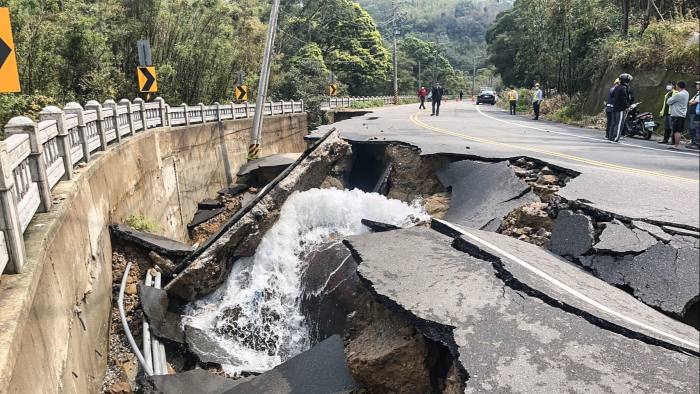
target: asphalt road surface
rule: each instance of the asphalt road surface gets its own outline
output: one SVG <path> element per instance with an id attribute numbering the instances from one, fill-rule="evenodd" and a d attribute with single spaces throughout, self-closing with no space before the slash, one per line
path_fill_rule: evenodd
<path id="1" fill-rule="evenodd" d="M 617 144 L 608 143 L 601 131 L 573 127 L 546 121 L 533 121 L 523 116 L 512 116 L 495 106 L 451 101 L 443 104 L 440 117 L 430 117 L 430 111 L 417 111 L 417 105 L 407 105 L 377 109 L 374 113 L 334 124 L 346 139 L 358 141 L 380 140 L 405 142 L 418 146 L 423 154 L 444 153 L 455 153 L 490 159 L 527 156 L 581 173 L 558 194 L 571 201 L 578 201 L 599 209 L 633 219 L 644 219 L 662 224 L 671 223 L 694 229 L 700 228 L 699 200 L 700 188 L 700 156 L 695 150 L 673 151 L 655 142 L 628 138 Z"/>

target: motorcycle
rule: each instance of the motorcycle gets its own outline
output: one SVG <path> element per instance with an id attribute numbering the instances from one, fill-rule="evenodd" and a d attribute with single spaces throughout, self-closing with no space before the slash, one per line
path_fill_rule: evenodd
<path id="1" fill-rule="evenodd" d="M 639 106 L 642 102 L 638 102 L 631 105 L 627 112 L 625 123 L 625 135 L 629 137 L 640 136 L 648 141 L 659 126 L 659 124 L 654 121 L 653 115 L 649 112 L 640 113 Z"/>

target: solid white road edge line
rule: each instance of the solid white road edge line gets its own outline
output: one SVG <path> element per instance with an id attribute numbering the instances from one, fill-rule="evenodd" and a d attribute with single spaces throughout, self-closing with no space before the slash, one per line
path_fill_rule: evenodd
<path id="1" fill-rule="evenodd" d="M 675 341 L 691 347 L 693 349 L 700 350 L 700 344 L 676 336 L 626 316 L 598 302 L 583 294 L 519 258 L 478 237 L 451 223 L 437 219 L 433 219 L 451 228 L 508 259 L 525 268 L 538 276 L 577 298 L 609 314 L 627 322 Z"/>

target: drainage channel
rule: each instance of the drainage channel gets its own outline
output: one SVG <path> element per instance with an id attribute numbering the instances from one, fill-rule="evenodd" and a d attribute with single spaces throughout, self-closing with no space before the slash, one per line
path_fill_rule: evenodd
<path id="1" fill-rule="evenodd" d="M 630 284 L 609 279 L 600 264 L 645 258 L 650 248 L 674 248 L 674 262 L 697 251 L 697 240 L 692 231 L 626 219 L 588 209 L 583 203 L 565 201 L 556 193 L 579 174 L 527 158 L 493 159 L 439 154 L 424 156 L 415 147 L 397 143 L 348 144 L 331 131 L 267 185 L 216 205 L 221 211 L 191 232 L 211 235 L 194 254 L 166 258 L 150 250 L 150 263 L 172 278 L 163 291 L 165 309 L 156 317 L 148 315 L 151 326 L 176 326 L 178 333 L 159 333 L 168 350 L 170 373 L 181 374 L 185 386 L 205 381 L 227 389 L 221 392 L 247 392 L 283 378 L 303 388 L 305 379 L 317 381 L 307 392 L 331 392 L 359 390 L 370 393 L 462 393 L 471 380 L 468 361 L 453 325 L 424 317 L 376 289 L 388 283 L 375 283 L 359 269 L 364 258 L 351 241 L 377 232 L 428 228 L 432 217 L 445 219 L 465 227 L 500 233 L 554 252 L 645 302 L 646 298 L 635 289 L 644 287 L 644 278 Z M 647 303 L 666 314 L 692 324 L 697 313 L 697 289 L 692 289 L 667 303 L 675 308 Z M 646 247 L 625 245 L 621 251 L 605 245 L 610 230 L 632 232 L 640 243 L 647 242 Z M 134 374 L 125 379 L 148 392 L 167 392 L 168 381 Z M 413 256 L 403 256 L 389 244 L 382 246 L 402 257 L 388 262 L 388 267 L 405 265 Z M 405 279 L 385 270 L 386 277 L 399 282 Z M 138 327 L 139 319 L 133 317 L 131 327 Z M 236 194 L 247 189 L 243 187 L 229 192 Z M 488 258 L 478 262 L 489 268 Z M 128 253 L 136 253 L 131 246 L 125 247 Z M 502 281 L 496 271 L 490 276 Z M 211 375 L 193 377 L 205 371 Z M 317 377 L 327 373 L 327 381 Z"/>

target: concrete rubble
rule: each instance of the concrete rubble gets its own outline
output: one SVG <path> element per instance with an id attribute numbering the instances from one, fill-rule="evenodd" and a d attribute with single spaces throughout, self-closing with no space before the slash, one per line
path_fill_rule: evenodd
<path id="1" fill-rule="evenodd" d="M 494 257 L 491 252 L 463 237 L 456 239 L 419 226 L 415 228 L 350 237 L 345 241 L 359 265 L 358 273 L 365 286 L 388 308 L 406 319 L 427 338 L 444 344 L 457 359 L 468 377 L 465 392 L 556 392 L 580 390 L 582 383 L 590 392 L 679 391 L 695 392 L 700 389 L 697 377 L 700 367 L 697 358 L 678 351 L 675 345 L 654 337 L 654 333 L 620 320 L 608 320 L 608 316 L 544 281 L 520 265 Z M 630 305 L 628 295 L 585 274 L 572 265 L 559 273 L 549 270 L 564 262 L 535 246 L 493 233 L 470 230 L 473 235 L 519 256 L 531 255 L 547 271 L 573 279 L 580 291 L 617 309 L 625 305 L 634 309 L 634 317 L 645 321 L 654 321 L 656 326 L 684 337 L 696 338 L 697 334 L 640 304 Z M 659 365 L 664 367 L 663 378 L 658 373 Z"/>
<path id="2" fill-rule="evenodd" d="M 337 161 L 344 157 L 350 146 L 334 132 L 312 152 L 285 178 L 276 185 L 248 212 L 240 218 L 234 217 L 235 223 L 230 223 L 220 235 L 214 240 L 176 277 L 165 287 L 169 294 L 190 302 L 210 293 L 225 281 L 233 265 L 238 258 L 252 256 L 264 234 L 277 220 L 281 206 L 293 192 L 307 190 L 320 186 L 328 173 Z"/>

